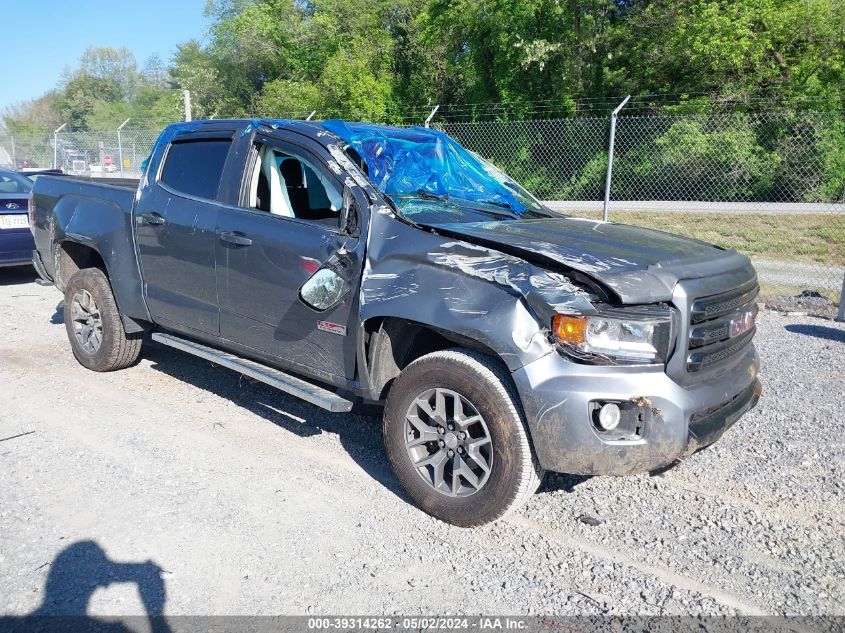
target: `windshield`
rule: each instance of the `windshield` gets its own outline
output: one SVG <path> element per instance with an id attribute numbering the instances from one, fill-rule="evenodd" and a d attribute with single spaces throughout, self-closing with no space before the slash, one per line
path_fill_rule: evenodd
<path id="1" fill-rule="evenodd" d="M 399 128 L 363 123 L 349 123 L 337 120 L 323 121 L 323 126 L 349 144 L 348 153 L 353 153 L 373 184 L 396 203 L 400 213 L 408 217 L 437 209 L 436 213 L 447 221 L 503 220 L 528 217 L 546 217 L 552 215 L 535 197 L 500 170 L 440 131 L 419 127 Z M 399 203 L 407 197 L 440 201 L 441 205 Z M 455 217 L 445 219 L 450 214 Z"/>
<path id="2" fill-rule="evenodd" d="M 5 171 L 0 171 L 0 194 L 23 194 L 30 193 L 33 183 L 28 179 L 13 172 Z"/>
<path id="3" fill-rule="evenodd" d="M 455 223 L 468 223 L 511 220 L 518 219 L 534 219 L 544 217 L 549 217 L 552 213 L 541 212 L 526 210 L 520 213 L 515 213 L 501 206 L 452 198 L 418 194 L 411 196 L 388 196 L 401 216 L 415 224 L 430 225 L 439 225 Z"/>

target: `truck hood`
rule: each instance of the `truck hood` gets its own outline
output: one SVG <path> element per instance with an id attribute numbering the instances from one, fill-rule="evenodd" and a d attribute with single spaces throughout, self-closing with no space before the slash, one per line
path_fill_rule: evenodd
<path id="1" fill-rule="evenodd" d="M 436 231 L 474 243 L 487 246 L 544 266 L 564 271 L 577 271 L 607 287 L 625 304 L 651 303 L 671 300 L 676 283 L 683 279 L 707 277 L 750 266 L 750 262 L 745 255 L 700 241 L 650 229 L 586 219 L 561 217 L 523 220 L 441 224 L 431 225 Z"/>

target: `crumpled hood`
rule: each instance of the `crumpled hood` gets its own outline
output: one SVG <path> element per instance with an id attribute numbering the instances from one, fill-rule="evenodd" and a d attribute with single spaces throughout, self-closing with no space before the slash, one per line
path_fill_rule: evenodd
<path id="1" fill-rule="evenodd" d="M 699 278 L 751 266 L 746 256 L 701 241 L 634 226 L 574 218 L 561 217 L 524 220 L 437 224 L 431 226 L 439 231 L 463 238 L 467 241 L 486 245 L 537 263 L 583 273 L 609 288 L 626 304 L 648 303 L 671 300 L 675 284 L 682 279 Z"/>

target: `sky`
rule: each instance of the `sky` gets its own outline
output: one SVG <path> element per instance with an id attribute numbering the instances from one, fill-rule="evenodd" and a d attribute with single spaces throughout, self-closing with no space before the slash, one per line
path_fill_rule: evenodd
<path id="1" fill-rule="evenodd" d="M 3 27 L 3 54 L 0 58 L 1 75 L 0 111 L 12 104 L 41 96 L 57 85 L 66 66 L 75 67 L 82 52 L 89 46 L 126 47 L 134 54 L 141 69 L 147 58 L 157 53 L 166 63 L 174 53 L 177 44 L 190 39 L 203 39 L 211 22 L 202 15 L 206 0 L 28 0 L 0 0 Z"/>

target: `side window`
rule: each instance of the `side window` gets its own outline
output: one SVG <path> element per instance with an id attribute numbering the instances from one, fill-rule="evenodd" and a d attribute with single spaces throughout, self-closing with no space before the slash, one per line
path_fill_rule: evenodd
<path id="1" fill-rule="evenodd" d="M 167 152 L 159 181 L 176 191 L 205 199 L 216 199 L 225 163 L 231 143 L 230 139 L 203 139 L 201 140 L 189 140 L 173 142 Z"/>
<path id="2" fill-rule="evenodd" d="M 337 226 L 342 202 L 342 193 L 322 169 L 310 159 L 291 150 L 275 148 L 269 145 L 258 145 L 258 159 L 250 182 L 249 207 L 282 216 L 312 221 L 330 226 Z"/>

